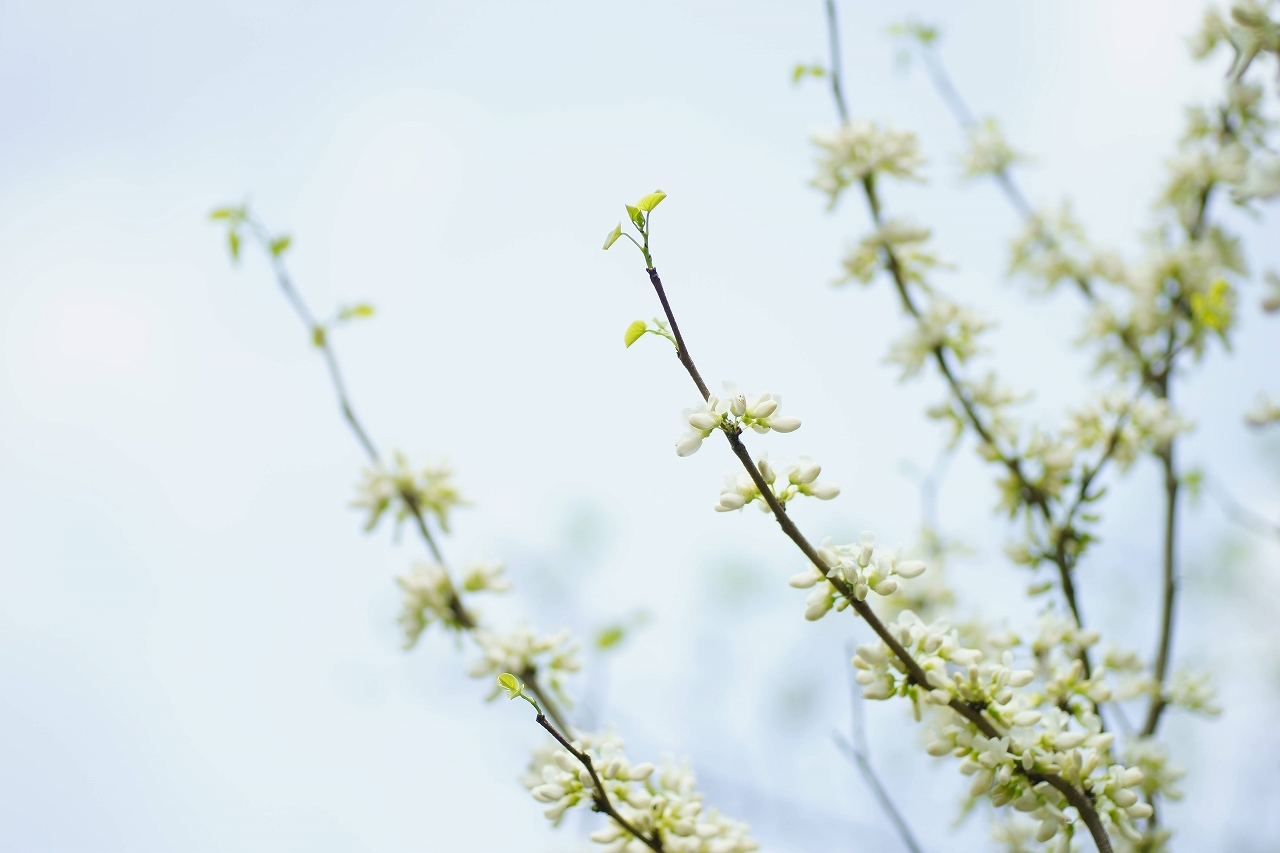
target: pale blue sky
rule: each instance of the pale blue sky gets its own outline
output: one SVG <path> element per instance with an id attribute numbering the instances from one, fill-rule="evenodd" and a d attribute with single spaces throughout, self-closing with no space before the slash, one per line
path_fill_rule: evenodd
<path id="1" fill-rule="evenodd" d="M 296 236 L 290 264 L 315 309 L 367 298 L 381 314 L 336 336 L 355 399 L 377 441 L 421 459 L 448 457 L 476 506 L 460 515 L 450 557 L 507 559 L 521 594 L 490 615 L 585 633 L 643 608 L 651 620 L 610 664 L 607 713 L 637 753 L 692 755 L 714 801 L 753 821 L 768 849 L 819 851 L 895 844 L 860 783 L 826 741 L 848 712 L 842 644 L 859 626 L 803 623 L 801 597 L 782 583 L 800 562 L 764 516 L 709 511 L 732 458 L 717 445 L 683 461 L 671 449 L 694 390 L 658 341 L 623 350 L 622 329 L 657 310 L 634 251 L 598 251 L 625 202 L 659 186 L 671 195 L 655 217 L 655 256 L 707 379 L 780 392 L 805 427 L 755 446 L 821 459 L 843 497 L 796 513 L 818 537 L 871 527 L 887 542 L 909 541 L 918 520 L 917 492 L 901 463 L 930 464 L 940 437 L 920 413 L 942 393 L 932 375 L 903 387 L 880 358 L 902 325 L 887 289 L 832 289 L 841 247 L 867 225 L 855 204 L 828 214 L 812 189 L 810 133 L 834 122 L 821 85 L 790 86 L 792 64 L 824 57 L 821 2 L 800 3 L 5 3 L 0 19 L 0 609 L 0 849 L 56 851 L 578 850 L 580 826 L 553 835 L 515 779 L 538 735 L 529 719 L 462 675 L 474 653 L 435 635 L 410 655 L 399 651 L 393 577 L 422 554 L 416 540 L 364 535 L 349 502 L 362 458 L 337 416 L 322 367 L 256 256 L 234 270 L 207 210 L 248 195 L 267 222 Z M 944 26 L 943 57 L 976 113 L 999 115 L 1013 143 L 1035 157 L 1020 176 L 1037 205 L 1069 196 L 1097 240 L 1134 253 L 1187 102 L 1218 91 L 1221 67 L 1193 67 L 1182 44 L 1202 3 L 843 3 L 847 89 L 853 113 L 917 130 L 931 159 L 929 186 L 889 187 L 887 205 L 935 227 L 940 250 L 958 266 L 941 285 L 999 318 L 998 366 L 1011 383 L 1037 392 L 1030 414 L 1051 419 L 1087 392 L 1086 358 L 1070 348 L 1081 307 L 1067 294 L 1036 300 L 1003 278 L 1014 217 L 991 186 L 958 181 L 959 134 L 920 71 L 896 72 L 886 25 L 914 13 Z M 1276 744 L 1249 739 L 1278 686 L 1236 666 L 1276 594 L 1280 559 L 1205 505 L 1188 514 L 1182 658 L 1221 670 L 1229 712 L 1217 723 L 1172 722 L 1199 811 L 1169 816 L 1189 837 L 1276 845 L 1280 821 L 1255 809 L 1277 791 Z M 1277 320 L 1260 317 L 1251 293 L 1233 359 L 1214 352 L 1181 397 L 1199 425 L 1184 453 L 1255 508 L 1280 518 L 1279 445 L 1246 433 L 1239 418 L 1263 386 L 1280 392 Z M 1080 573 L 1086 610 L 1119 640 L 1147 650 L 1155 616 L 1155 471 L 1142 466 L 1112 496 L 1104 544 Z M 944 525 L 976 549 L 957 571 L 971 601 L 1025 623 L 1031 607 L 991 588 L 1022 582 L 1002 557 L 989 473 L 966 446 L 952 465 L 940 499 Z M 929 768 L 897 706 L 870 708 L 875 755 L 931 850 L 981 848 L 981 822 L 947 835 L 959 787 L 953 767 Z M 1256 269 L 1280 265 L 1274 219 L 1235 218 Z M 1219 583 L 1227 544 L 1244 554 L 1230 590 Z"/>

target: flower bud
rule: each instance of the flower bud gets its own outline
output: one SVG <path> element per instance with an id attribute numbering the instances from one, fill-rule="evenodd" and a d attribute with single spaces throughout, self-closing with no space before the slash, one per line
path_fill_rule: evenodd
<path id="1" fill-rule="evenodd" d="M 899 562 L 896 567 L 896 573 L 901 576 L 909 579 L 917 577 L 925 571 L 926 567 L 924 563 L 920 561 L 911 560 Z"/>
<path id="2" fill-rule="evenodd" d="M 1034 672 L 1030 670 L 1018 670 L 1011 673 L 1009 679 L 1009 685 L 1016 688 L 1024 687 L 1029 684 L 1034 680 L 1035 676 Z"/>
<path id="3" fill-rule="evenodd" d="M 798 418 L 792 417 L 783 416 L 769 418 L 767 426 L 774 431 L 781 433 L 789 433 L 794 431 L 800 427 L 801 422 Z"/>
<path id="4" fill-rule="evenodd" d="M 840 494 L 840 488 L 836 484 L 825 482 L 818 482 L 811 485 L 808 492 L 813 496 L 821 500 L 832 500 Z"/>
<path id="5" fill-rule="evenodd" d="M 676 443 L 676 447 L 677 455 L 681 457 L 687 457 L 697 452 L 700 448 L 703 441 L 703 436 L 698 432 L 690 432 L 679 439 Z"/>

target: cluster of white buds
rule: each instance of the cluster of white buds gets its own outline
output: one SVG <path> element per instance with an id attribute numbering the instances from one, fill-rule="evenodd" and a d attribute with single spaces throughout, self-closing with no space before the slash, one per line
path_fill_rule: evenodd
<path id="1" fill-rule="evenodd" d="M 747 853 L 759 847 L 750 836 L 748 826 L 704 808 L 691 770 L 668 765 L 658 769 L 651 763 L 631 764 L 624 752 L 622 741 L 613 735 L 576 733 L 571 745 L 577 750 L 589 756 L 612 806 L 634 830 L 660 842 L 661 849 L 670 853 Z M 522 781 L 537 801 L 548 804 L 545 816 L 558 823 L 568 809 L 579 805 L 592 806 L 598 794 L 587 770 L 569 751 L 554 743 L 537 748 L 533 760 Z M 602 853 L 638 853 L 649 848 L 610 816 L 605 827 L 590 834 L 590 840 L 603 845 Z"/>
<path id="2" fill-rule="evenodd" d="M 511 583 L 502 576 L 505 571 L 505 565 L 499 561 L 486 561 L 469 564 L 462 574 L 462 588 L 469 592 L 487 591 L 497 593 L 504 593 L 511 589 Z"/>
<path id="3" fill-rule="evenodd" d="M 865 284 L 870 282 L 879 271 L 886 269 L 886 251 L 892 253 L 896 263 L 897 271 L 906 281 L 922 282 L 928 269 L 949 266 L 927 247 L 932 232 L 928 228 L 899 219 L 889 219 L 850 249 L 843 262 L 845 275 L 835 283 L 842 284 L 855 279 Z"/>
<path id="4" fill-rule="evenodd" d="M 1142 782 L 1142 770 L 1111 763 L 1110 750 L 1115 735 L 1101 731 L 1101 721 L 1090 706 L 1062 710 L 1049 690 L 1026 690 L 1037 678 L 1031 669 L 1015 669 L 1012 651 L 1004 650 L 998 662 L 983 662 L 983 651 L 961 645 L 957 632 L 943 619 L 927 625 L 907 610 L 887 629 L 924 672 L 928 684 L 918 685 L 909 676 L 906 666 L 883 641 L 858 646 L 853 662 L 866 699 L 887 699 L 895 695 L 909 697 L 918 716 L 922 705 L 939 706 L 938 727 L 926 748 L 931 755 L 961 758 L 960 772 L 973 777 L 969 797 L 990 796 L 993 806 L 1011 805 L 1039 820 L 1036 837 L 1042 843 L 1064 831 L 1070 835 L 1079 816 L 1060 793 L 1046 782 L 1034 782 L 1025 774 L 1055 774 L 1089 794 L 1096 807 L 1129 837 L 1135 831 L 1132 820 L 1151 816 L 1151 809 L 1130 790 Z M 954 700 L 978 709 L 999 734 L 988 737 L 969 719 L 948 706 Z"/>
<path id="5" fill-rule="evenodd" d="M 776 466 L 769 462 L 767 454 L 762 454 L 757 461 L 757 467 L 763 479 L 778 502 L 784 505 L 798 495 L 810 496 L 823 500 L 831 500 L 839 495 L 841 489 L 833 483 L 816 481 L 822 469 L 818 463 L 807 457 L 801 457 L 795 465 Z M 756 500 L 762 511 L 771 512 L 770 507 L 750 476 L 744 473 L 728 473 L 725 478 L 718 503 L 714 507 L 717 512 L 727 512 L 741 509 Z"/>
<path id="6" fill-rule="evenodd" d="M 902 560 L 897 549 L 874 548 L 874 534 L 864 530 L 855 544 L 839 545 L 832 538 L 825 539 L 817 553 L 824 563 L 823 567 L 810 565 L 808 569 L 789 578 L 789 585 L 795 588 L 812 589 L 806 601 L 805 619 L 813 621 L 821 618 L 834 607 L 838 611 L 844 610 L 851 603 L 830 581 L 834 579 L 844 583 L 859 602 L 865 600 L 871 591 L 883 596 L 892 595 L 899 587 L 898 577 L 910 579 L 917 577 L 926 570 L 923 562 L 912 560 Z"/>
<path id="7" fill-rule="evenodd" d="M 962 364 L 980 351 L 977 340 L 979 334 L 993 326 L 992 322 L 983 318 L 972 309 L 960 306 L 941 296 L 934 296 L 911 329 L 891 345 L 887 361 L 903 366 L 903 378 L 917 374 L 925 362 L 939 347 L 950 350 Z"/>
<path id="8" fill-rule="evenodd" d="M 729 383 L 725 383 L 727 397 L 720 398 L 713 394 L 697 406 L 681 412 L 689 430 L 676 441 L 676 453 L 683 458 L 696 452 L 715 429 L 735 434 L 747 428 L 759 433 L 770 432 L 789 433 L 799 428 L 801 424 L 799 418 L 777 415 L 781 397 L 767 392 L 756 395 L 747 395 L 736 391 Z"/>
<path id="9" fill-rule="evenodd" d="M 1142 451 L 1156 451 L 1167 445 L 1174 437 L 1191 429 L 1192 425 L 1178 415 L 1166 399 L 1133 399 L 1122 389 L 1114 389 L 1072 413 L 1062 434 L 1081 449 L 1108 448 L 1111 456 L 1122 471 L 1127 469 Z"/>
<path id="10" fill-rule="evenodd" d="M 1182 799 L 1183 791 L 1176 785 L 1186 774 L 1185 768 L 1169 760 L 1166 745 L 1151 737 L 1133 737 L 1127 739 L 1125 745 L 1125 759 L 1128 765 L 1142 769 L 1144 777 L 1140 787 L 1148 799 L 1153 795 L 1158 795 L 1168 800 L 1175 801 Z"/>
<path id="11" fill-rule="evenodd" d="M 398 451 L 393 454 L 393 465 L 388 469 L 381 461 L 364 471 L 364 481 L 358 488 L 357 498 L 351 506 L 367 509 L 369 514 L 365 527 L 366 531 L 373 530 L 385 512 L 395 505 L 397 525 L 415 512 L 436 516 L 442 530 L 448 533 L 450 512 L 454 507 L 467 505 L 453 481 L 451 468 L 446 464 L 426 467 L 420 471 L 414 471 L 404 454 Z"/>
<path id="12" fill-rule="evenodd" d="M 988 434 L 995 439 L 1011 442 L 1017 438 L 1020 422 L 1008 412 L 1009 407 L 1030 399 L 1030 393 L 1019 393 L 1001 382 L 994 372 L 989 372 L 979 380 L 960 380 L 963 392 L 972 407 L 982 412 Z M 925 413 L 929 418 L 947 423 L 952 429 L 951 443 L 953 447 L 969 424 L 968 416 L 961 403 L 952 396 L 948 396 L 945 400 L 928 408 Z"/>
<path id="13" fill-rule="evenodd" d="M 455 592 L 447 572 L 441 565 L 428 563 L 415 563 L 409 574 L 397 577 L 396 581 L 403 593 L 402 609 L 398 620 L 404 631 L 404 646 L 407 650 L 415 645 L 423 631 L 435 620 L 454 630 L 459 627 L 453 607 Z"/>
<path id="14" fill-rule="evenodd" d="M 813 142 L 822 151 L 818 164 L 818 173 L 810 184 L 830 196 L 830 205 L 834 206 L 840 195 L 848 186 L 860 184 L 867 176 L 883 175 L 912 180 L 924 180 L 917 170 L 927 161 L 919 151 L 917 138 L 913 133 L 880 126 L 868 121 L 853 121 L 832 132 L 814 135 Z"/>
<path id="15" fill-rule="evenodd" d="M 1127 275 L 1117 255 L 1095 249 L 1088 241 L 1082 225 L 1074 215 L 1070 205 L 1065 202 L 1056 210 L 1040 212 L 1028 220 L 1012 242 L 1009 269 L 1010 274 L 1020 273 L 1031 279 L 1044 291 L 1051 290 L 1064 280 L 1086 280 L 1096 275 L 1110 281 L 1121 281 Z"/>
<path id="16" fill-rule="evenodd" d="M 472 677 L 488 677 L 503 672 L 521 673 L 536 672 L 540 680 L 558 695 L 563 695 L 563 679 L 566 674 L 578 671 L 582 665 L 576 656 L 579 650 L 567 629 L 541 637 L 525 626 L 521 626 L 502 634 L 481 630 L 474 631 L 473 635 L 484 656 L 472 666 L 469 673 Z M 501 688 L 495 685 L 490 700 L 501 694 Z"/>
<path id="17" fill-rule="evenodd" d="M 1208 672 L 1185 670 L 1176 671 L 1165 689 L 1165 702 L 1188 711 L 1209 716 L 1218 716 L 1223 709 L 1215 702 L 1217 691 Z"/>
<path id="18" fill-rule="evenodd" d="M 1069 481 L 1075 461 L 1074 448 L 1061 438 L 1044 432 L 1037 428 L 1032 431 L 1024 447 L 1017 455 L 1021 461 L 1020 476 L 1009 471 L 997 479 L 1000 495 L 999 506 L 1013 516 L 1020 507 L 1029 501 L 1025 485 L 1031 485 L 1039 495 L 1057 498 Z M 984 442 L 978 446 L 978 451 L 988 462 L 1001 459 L 1000 450 Z"/>
<path id="19" fill-rule="evenodd" d="M 970 178 L 1001 173 L 1016 162 L 1024 160 L 1024 156 L 1012 148 L 1005 139 L 1003 133 L 995 119 L 989 118 L 973 125 L 968 129 L 969 147 L 961 159 L 964 177 Z"/>

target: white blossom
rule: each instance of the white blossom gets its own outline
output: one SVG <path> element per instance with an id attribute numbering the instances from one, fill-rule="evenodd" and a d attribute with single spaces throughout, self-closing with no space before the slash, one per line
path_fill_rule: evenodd
<path id="1" fill-rule="evenodd" d="M 1202 672 L 1186 670 L 1178 670 L 1172 677 L 1166 687 L 1165 694 L 1166 701 L 1170 704 L 1188 711 L 1209 716 L 1218 716 L 1223 709 L 1214 702 L 1217 691 L 1208 672 Z"/>
<path id="2" fill-rule="evenodd" d="M 773 432 L 786 433 L 795 431 L 802 424 L 798 418 L 776 414 L 782 397 L 768 392 L 751 395 L 737 392 L 731 383 L 725 383 L 726 397 L 720 398 L 713 394 L 706 400 L 682 412 L 688 431 L 676 441 L 677 456 L 685 457 L 697 452 L 704 440 L 718 429 L 735 434 L 749 428 L 758 433 Z"/>
<path id="3" fill-rule="evenodd" d="M 611 733 L 595 734 L 574 732 L 571 742 L 575 749 L 590 757 L 609 802 L 627 824 L 649 837 L 656 837 L 664 851 L 671 853 L 747 853 L 759 847 L 750 836 L 748 826 L 705 808 L 693 773 L 689 768 L 666 764 L 659 768 L 650 763 L 632 764 L 626 755 L 622 741 Z M 551 742 L 535 749 L 532 763 L 521 780 L 535 799 L 548 805 L 543 814 L 557 824 L 569 809 L 578 806 L 592 807 L 598 794 L 587 770 L 569 751 Z M 604 827 L 590 834 L 591 841 L 603 845 L 601 853 L 630 853 L 648 848 L 609 816 Z"/>
<path id="4" fill-rule="evenodd" d="M 367 509 L 370 514 L 364 528 L 368 531 L 373 530 L 385 512 L 395 505 L 397 525 L 413 514 L 414 509 L 423 514 L 435 516 L 442 530 L 448 533 L 450 512 L 454 507 L 467 505 L 453 481 L 451 468 L 446 464 L 430 466 L 415 472 L 404 454 L 398 451 L 393 454 L 393 465 L 388 469 L 381 461 L 364 471 L 364 480 L 358 488 L 357 498 L 351 506 Z"/>
<path id="5" fill-rule="evenodd" d="M 396 581 L 403 593 L 403 602 L 399 622 L 405 633 L 404 648 L 412 648 L 428 625 L 437 621 L 451 628 L 459 628 L 453 607 L 455 592 L 446 569 L 437 564 L 416 563 L 408 575 L 397 577 Z"/>
<path id="6" fill-rule="evenodd" d="M 1005 139 L 996 119 L 988 118 L 968 129 L 969 147 L 961 159 L 964 176 L 972 178 L 984 175 L 1001 173 L 1014 163 L 1026 159 L 1023 155 L 1011 148 Z"/>
<path id="7" fill-rule="evenodd" d="M 883 175 L 914 180 L 923 180 L 917 169 L 926 162 L 919 150 L 916 136 L 912 133 L 879 126 L 868 121 L 855 121 L 844 125 L 834 131 L 815 135 L 812 142 L 822 151 L 818 164 L 818 173 L 810 184 L 828 194 L 832 207 L 846 188 L 859 183 L 869 176 Z"/>
<path id="8" fill-rule="evenodd" d="M 835 580 L 844 584 L 858 601 L 864 601 L 871 591 L 883 596 L 892 595 L 899 587 L 898 578 L 916 578 L 925 571 L 924 562 L 914 560 L 903 560 L 897 549 L 874 548 L 874 533 L 863 531 L 857 543 L 838 545 L 830 537 L 817 549 L 824 565 L 820 567 L 812 565 L 789 579 L 789 585 L 795 588 L 812 589 L 806 601 L 805 618 L 811 621 L 819 619 L 833 608 L 839 611 L 848 607 L 850 602 L 831 581 Z"/>
<path id="9" fill-rule="evenodd" d="M 581 665 L 576 656 L 579 650 L 567 629 L 549 635 L 539 636 L 528 627 L 520 626 L 503 634 L 478 629 L 472 634 L 484 655 L 471 668 L 469 674 L 477 678 L 490 677 L 497 673 L 510 672 L 522 677 L 528 672 L 536 672 L 542 682 L 558 694 L 562 694 L 564 675 L 580 670 Z M 489 699 L 501 694 L 496 685 Z"/>
<path id="10" fill-rule="evenodd" d="M 869 283 L 880 270 L 888 268 L 888 253 L 892 253 L 898 274 L 907 282 L 922 282 L 928 269 L 948 266 L 927 245 L 931 235 L 930 229 L 901 219 L 889 219 L 851 248 L 843 261 L 845 275 L 835 283 L 842 284 L 855 279 L 863 283 Z"/>
<path id="11" fill-rule="evenodd" d="M 992 327 L 993 323 L 983 318 L 970 308 L 962 307 L 941 296 L 934 296 L 914 326 L 892 344 L 887 360 L 902 366 L 904 378 L 915 375 L 938 347 L 950 350 L 962 364 L 980 351 L 976 340 L 980 333 Z"/>
<path id="12" fill-rule="evenodd" d="M 810 496 L 823 500 L 831 500 L 839 495 L 841 489 L 833 483 L 817 480 L 822 466 L 808 457 L 800 457 L 797 463 L 776 465 L 770 462 L 767 454 L 762 454 L 757 461 L 757 469 L 773 495 L 783 506 L 799 495 Z M 740 472 L 732 472 L 725 476 L 719 500 L 715 507 L 716 511 L 723 512 L 741 509 L 753 501 L 758 501 L 761 509 L 770 513 L 770 507 L 750 476 Z"/>

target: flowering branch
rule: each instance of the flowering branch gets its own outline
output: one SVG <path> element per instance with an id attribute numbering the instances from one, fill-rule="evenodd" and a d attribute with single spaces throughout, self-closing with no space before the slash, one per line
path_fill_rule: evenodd
<path id="1" fill-rule="evenodd" d="M 791 519 L 749 454 L 742 440 L 740 427 L 730 423 L 722 429 L 733 453 L 737 457 L 785 534 L 815 567 L 828 565 Z M 826 575 L 826 580 L 859 616 L 863 618 L 903 667 L 910 683 L 929 690 L 933 684 L 919 664 L 875 613 L 869 604 L 855 595 L 854 591 L 837 573 Z M 1026 769 L 1019 765 L 1014 769 L 1033 783 L 1046 783 L 1058 791 L 1078 812 L 1088 828 L 1100 853 L 1111 853 L 1112 848 L 1106 831 L 1090 798 L 1060 776 Z M 967 702 L 952 696 L 946 704 L 975 727 L 986 738 L 998 740 L 1004 735 L 984 715 L 985 703 Z M 646 271 L 674 333 L 678 327 L 656 267 L 649 266 Z M 711 397 L 682 339 L 678 338 L 678 353 L 680 361 L 707 401 Z"/>
<path id="2" fill-rule="evenodd" d="M 466 608 L 427 520 L 428 511 L 436 514 L 443 528 L 447 506 L 460 500 L 449 490 L 434 496 L 421 489 L 400 459 L 401 470 L 386 478 L 378 475 L 386 470 L 379 452 L 353 408 L 329 335 L 329 323 L 320 322 L 295 287 L 283 258 L 292 241 L 286 236 L 274 236 L 247 206 L 215 209 L 210 218 L 228 224 L 228 240 L 233 260 L 239 260 L 244 235 L 255 241 L 266 253 L 279 287 L 291 307 L 310 332 L 313 345 L 321 351 L 344 418 L 373 466 L 372 479 L 393 483 L 393 489 L 437 564 L 426 572 L 399 579 L 408 596 L 420 602 L 428 601 L 448 616 L 453 627 L 467 632 L 489 653 L 501 640 L 481 631 L 476 617 Z M 552 720 L 562 729 L 568 729 L 563 714 L 539 680 L 538 666 L 525 654 L 520 672 Z M 502 591 L 509 585 L 497 578 L 501 565 L 473 568 L 464 580 L 465 589 Z M 412 641 L 424 625 L 420 607 L 410 609 L 402 619 Z M 372 307 L 362 305 L 339 311 L 336 321 L 372 315 Z M 376 495 L 370 499 L 371 515 L 370 528 L 387 505 L 385 496 Z M 553 673 L 559 659 L 552 658 Z"/>
<path id="3" fill-rule="evenodd" d="M 575 747 L 544 714 L 538 701 L 524 694 L 525 684 L 510 673 L 504 673 L 498 677 L 499 686 L 508 694 L 509 699 L 522 698 L 536 710 L 536 722 L 546 730 L 586 770 L 593 787 L 593 809 L 612 818 L 624 830 L 656 853 L 663 853 L 661 840 L 655 832 L 651 837 L 642 833 L 623 817 L 613 805 L 595 767 L 591 756 Z M 542 698 L 535 689 L 538 699 Z"/>

